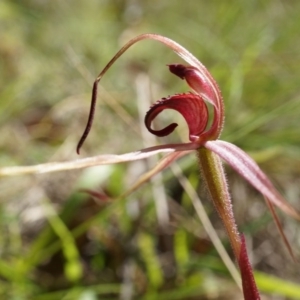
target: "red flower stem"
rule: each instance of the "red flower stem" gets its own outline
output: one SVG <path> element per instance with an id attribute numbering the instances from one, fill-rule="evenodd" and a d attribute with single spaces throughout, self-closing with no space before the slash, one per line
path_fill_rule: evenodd
<path id="1" fill-rule="evenodd" d="M 239 260 L 241 247 L 241 239 L 236 225 L 232 208 L 231 198 L 229 193 L 224 171 L 221 160 L 217 155 L 203 147 L 202 147 L 197 151 L 199 162 L 199 164 L 207 190 L 212 201 L 224 225 L 228 235 L 237 261 Z"/>
<path id="2" fill-rule="evenodd" d="M 245 300 L 259 300 L 261 299 L 256 284 L 253 273 L 252 267 L 249 261 L 249 260 L 246 247 L 245 238 L 242 234 L 241 237 L 241 244 L 242 242 L 240 256 L 238 260 L 239 265 L 241 273 L 243 290 Z"/>

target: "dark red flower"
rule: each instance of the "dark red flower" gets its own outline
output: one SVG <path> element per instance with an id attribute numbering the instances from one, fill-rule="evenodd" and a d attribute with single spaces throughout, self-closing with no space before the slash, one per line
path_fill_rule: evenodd
<path id="1" fill-rule="evenodd" d="M 281 227 L 274 210 L 273 205 L 278 207 L 296 219 L 300 220 L 300 215 L 291 205 L 287 203 L 268 178 L 261 170 L 255 161 L 242 150 L 233 144 L 219 140 L 224 121 L 224 105 L 220 90 L 215 80 L 203 64 L 182 46 L 170 39 L 156 34 L 143 34 L 132 39 L 115 55 L 94 81 L 90 113 L 86 127 L 77 147 L 78 154 L 91 128 L 93 120 L 97 95 L 97 86 L 102 77 L 115 61 L 130 47 L 141 40 L 148 39 L 156 40 L 170 48 L 188 63 L 188 67 L 181 64 L 169 64 L 170 71 L 180 78 L 185 80 L 194 93 L 179 94 L 160 99 L 150 108 L 145 117 L 145 125 L 150 132 L 160 137 L 165 136 L 173 132 L 177 125 L 173 123 L 160 130 L 151 129 L 151 124 L 157 115 L 166 109 L 176 110 L 183 116 L 187 123 L 189 130 L 189 143 L 170 144 L 152 147 L 133 152 L 120 155 L 103 155 L 83 159 L 71 162 L 53 163 L 27 167 L 5 168 L 0 169 L 0 175 L 48 172 L 124 162 L 147 158 L 158 153 L 168 153 L 165 157 L 134 186 L 130 191 L 148 180 L 153 176 L 167 167 L 178 158 L 196 149 L 199 160 L 199 165 L 209 194 L 222 220 L 230 240 L 233 250 L 241 271 L 245 300 L 260 299 L 247 254 L 244 237 L 239 234 L 232 209 L 232 204 L 221 160 L 225 161 L 256 189 L 263 195 L 268 204 L 275 219 L 276 224 Z M 208 104 L 213 106 L 213 116 L 209 126 Z M 288 249 L 293 256 L 292 251 L 281 229 L 280 230 Z"/>

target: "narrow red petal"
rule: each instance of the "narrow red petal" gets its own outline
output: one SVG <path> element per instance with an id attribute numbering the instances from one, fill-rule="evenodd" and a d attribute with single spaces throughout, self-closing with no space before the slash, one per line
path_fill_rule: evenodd
<path id="1" fill-rule="evenodd" d="M 245 239 L 244 235 L 241 235 L 241 249 L 240 254 L 239 261 L 238 261 L 241 273 L 243 290 L 245 300 L 257 300 L 261 299 L 255 281 L 253 274 L 252 268 L 248 258 L 246 246 Z"/>
<path id="2" fill-rule="evenodd" d="M 157 174 L 161 172 L 167 168 L 174 162 L 180 158 L 188 154 L 194 150 L 184 150 L 176 152 L 170 153 L 163 157 L 152 169 L 140 176 L 140 178 L 136 181 L 132 187 L 123 193 L 120 197 L 121 198 L 127 197 L 129 195 L 134 191 L 147 182 Z"/>
<path id="3" fill-rule="evenodd" d="M 223 159 L 235 170 L 255 188 L 267 198 L 271 202 L 285 212 L 296 219 L 300 221 L 300 215 L 284 198 L 276 189 L 266 175 L 262 171 L 253 159 L 246 154 L 243 150 L 232 144 L 221 140 L 214 141 L 208 141 L 204 144 L 205 148 L 209 149 L 217 154 Z"/>
<path id="4" fill-rule="evenodd" d="M 186 94 L 180 94 L 161 99 L 154 104 L 147 113 L 145 117 L 145 124 L 148 130 L 152 133 L 158 136 L 165 136 L 173 132 L 177 125 L 176 123 L 173 123 L 164 128 L 160 130 L 155 130 L 151 128 L 151 123 L 159 113 L 166 109 L 172 109 L 178 111 L 185 119 L 188 125 L 189 129 L 189 138 L 192 142 L 196 141 L 206 128 L 208 120 L 208 112 L 206 104 L 202 98 L 198 95 L 190 93 Z"/>
<path id="5" fill-rule="evenodd" d="M 274 208 L 274 205 L 270 202 L 268 198 L 265 197 L 266 202 L 270 210 L 274 221 L 281 236 L 289 253 L 294 261 L 294 262 L 298 262 L 297 261 L 292 248 L 283 230 L 283 228 L 279 219 Z"/>

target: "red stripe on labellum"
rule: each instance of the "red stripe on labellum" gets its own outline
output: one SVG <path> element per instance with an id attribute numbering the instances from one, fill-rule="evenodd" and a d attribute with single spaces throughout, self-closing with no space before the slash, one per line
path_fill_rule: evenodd
<path id="1" fill-rule="evenodd" d="M 173 123 L 164 128 L 160 130 L 155 130 L 151 128 L 151 123 L 159 113 L 166 109 L 172 109 L 177 111 L 183 116 L 187 123 L 189 128 L 189 138 L 192 142 L 196 141 L 206 128 L 208 120 L 208 112 L 206 104 L 201 96 L 190 93 L 186 94 L 179 94 L 171 96 L 167 98 L 163 98 L 155 103 L 150 109 L 147 113 L 145 117 L 145 124 L 148 130 L 153 134 L 160 137 L 168 135 L 173 132 L 178 125 L 177 123 Z"/>

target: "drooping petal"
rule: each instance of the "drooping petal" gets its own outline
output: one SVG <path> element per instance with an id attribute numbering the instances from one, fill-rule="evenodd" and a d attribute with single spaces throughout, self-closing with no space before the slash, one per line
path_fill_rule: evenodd
<path id="1" fill-rule="evenodd" d="M 136 190 L 141 186 L 147 182 L 153 177 L 160 172 L 161 172 L 167 168 L 174 162 L 180 158 L 188 154 L 194 150 L 187 150 L 185 151 L 181 151 L 170 153 L 163 157 L 152 169 L 140 176 L 140 178 L 136 181 L 132 187 L 123 193 L 119 198 L 126 197 Z"/>
<path id="2" fill-rule="evenodd" d="M 235 170 L 255 188 L 261 193 L 270 201 L 275 205 L 288 214 L 298 220 L 300 220 L 300 214 L 288 203 L 286 201 L 273 185 L 266 175 L 262 171 L 253 159 L 249 157 L 246 153 L 236 146 L 230 143 L 219 140 L 214 141 L 207 141 L 204 145 L 204 147 L 216 153 L 223 159 Z"/>
<path id="3" fill-rule="evenodd" d="M 244 235 L 241 235 L 241 248 L 240 255 L 238 261 L 241 273 L 243 290 L 245 300 L 259 300 L 261 299 L 255 282 L 251 265 L 248 258 L 246 246 L 245 239 Z"/>
<path id="4" fill-rule="evenodd" d="M 224 121 L 224 106 L 220 90 L 217 84 L 208 71 L 204 72 L 196 67 L 192 66 L 185 66 L 181 64 L 169 64 L 169 71 L 176 75 L 182 79 L 185 79 L 190 87 L 206 101 L 213 105 L 214 109 L 214 118 L 211 127 L 205 134 L 205 138 L 210 139 L 214 139 L 218 138 L 222 130 Z"/>
<path id="5" fill-rule="evenodd" d="M 147 128 L 151 133 L 161 137 L 162 136 L 169 135 L 179 124 L 173 123 L 164 128 L 165 129 L 157 130 L 151 129 L 151 124 L 155 117 L 161 112 L 166 109 L 172 109 L 178 111 L 185 119 L 188 125 L 189 129 L 189 137 L 190 141 L 195 142 L 203 132 L 207 126 L 208 118 L 208 112 L 206 104 L 200 96 L 190 93 L 186 94 L 180 94 L 161 99 L 154 104 L 147 113 L 145 117 L 145 124 Z"/>
<path id="6" fill-rule="evenodd" d="M 288 251 L 295 263 L 296 261 L 296 259 L 292 248 L 283 230 L 283 228 L 279 219 L 274 208 L 274 205 L 270 202 L 268 198 L 265 197 L 265 200 L 269 208 L 272 215 L 274 221 L 281 236 Z"/>

